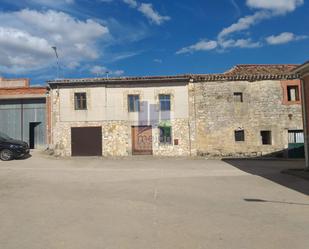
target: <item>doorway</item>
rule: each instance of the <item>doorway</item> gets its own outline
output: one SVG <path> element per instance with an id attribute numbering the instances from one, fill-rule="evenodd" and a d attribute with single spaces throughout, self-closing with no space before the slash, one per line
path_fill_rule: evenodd
<path id="1" fill-rule="evenodd" d="M 42 122 L 30 122 L 29 125 L 29 145 L 30 149 L 36 149 L 38 145 L 39 141 L 39 127 L 41 123 Z"/>
<path id="2" fill-rule="evenodd" d="M 72 127 L 71 130 L 71 152 L 72 156 L 102 156 L 102 127 Z"/>
<path id="3" fill-rule="evenodd" d="M 152 126 L 133 126 L 132 129 L 132 154 L 135 155 L 151 155 L 153 154 L 152 143 Z"/>
<path id="4" fill-rule="evenodd" d="M 305 157 L 304 148 L 304 134 L 303 130 L 289 130 L 288 133 L 288 143 L 289 141 L 288 148 L 288 154 L 289 158 L 303 158 Z"/>

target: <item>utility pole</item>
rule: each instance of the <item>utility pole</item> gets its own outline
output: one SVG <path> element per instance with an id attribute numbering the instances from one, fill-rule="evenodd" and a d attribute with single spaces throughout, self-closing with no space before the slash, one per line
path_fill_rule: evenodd
<path id="1" fill-rule="evenodd" d="M 59 61 L 59 57 L 57 52 L 57 48 L 58 47 L 54 46 L 52 48 L 54 51 L 56 56 L 57 68 L 57 79 L 59 79 L 60 66 Z"/>

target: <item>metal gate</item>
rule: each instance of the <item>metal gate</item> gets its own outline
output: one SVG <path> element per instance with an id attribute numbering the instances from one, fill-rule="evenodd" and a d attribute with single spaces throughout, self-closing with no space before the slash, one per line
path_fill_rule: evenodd
<path id="1" fill-rule="evenodd" d="M 102 127 L 73 127 L 75 128 L 71 128 L 71 148 L 72 156 L 102 156 Z"/>
<path id="2" fill-rule="evenodd" d="M 152 145 L 152 127 L 150 126 L 133 126 L 132 129 L 132 154 L 135 155 L 151 155 L 153 154 Z"/>
<path id="3" fill-rule="evenodd" d="M 288 138 L 289 142 L 288 147 L 288 154 L 289 158 L 304 158 L 304 134 L 302 130 L 292 130 L 288 131 Z"/>

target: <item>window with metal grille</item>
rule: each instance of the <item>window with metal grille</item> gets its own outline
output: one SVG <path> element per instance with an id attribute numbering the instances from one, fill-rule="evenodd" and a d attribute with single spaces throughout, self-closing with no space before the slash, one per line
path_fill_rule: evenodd
<path id="1" fill-rule="evenodd" d="M 74 97 L 75 105 L 75 110 L 86 110 L 87 108 L 87 100 L 86 93 L 84 92 L 80 92 L 82 93 L 75 93 Z"/>
<path id="2" fill-rule="evenodd" d="M 299 87 L 297 86 L 287 86 L 287 89 L 288 101 L 298 101 L 300 100 L 299 95 Z"/>
<path id="3" fill-rule="evenodd" d="M 234 133 L 235 137 L 235 141 L 238 142 L 246 141 L 245 140 L 245 134 L 244 130 L 235 130 Z"/>
<path id="4" fill-rule="evenodd" d="M 260 135 L 261 133 L 262 144 L 265 145 L 271 145 L 272 143 L 272 136 L 271 131 L 261 131 Z"/>
<path id="5" fill-rule="evenodd" d="M 288 132 L 288 142 L 291 143 L 295 144 L 296 143 L 304 143 L 304 134 L 302 130 L 291 130 L 289 131 Z"/>
<path id="6" fill-rule="evenodd" d="M 172 142 L 172 140 L 171 127 L 166 126 L 164 127 L 159 127 L 160 136 L 159 138 L 160 144 L 171 144 Z"/>
<path id="7" fill-rule="evenodd" d="M 139 112 L 140 110 L 140 99 L 139 95 L 128 95 L 128 112 Z"/>
<path id="8" fill-rule="evenodd" d="M 234 96 L 233 94 L 234 98 L 234 102 L 243 102 L 243 93 L 241 92 L 234 92 Z"/>
<path id="9" fill-rule="evenodd" d="M 160 110 L 163 111 L 170 111 L 171 109 L 171 95 L 164 94 L 160 94 L 159 96 L 160 106 Z"/>

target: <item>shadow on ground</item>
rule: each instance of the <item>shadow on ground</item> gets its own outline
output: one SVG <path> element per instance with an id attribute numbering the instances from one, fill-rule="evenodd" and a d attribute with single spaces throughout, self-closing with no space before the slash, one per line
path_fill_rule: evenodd
<path id="1" fill-rule="evenodd" d="M 26 160 L 32 157 L 32 155 L 30 154 L 28 154 L 20 158 L 16 158 L 15 160 Z"/>
<path id="2" fill-rule="evenodd" d="M 309 182 L 305 180 L 298 177 L 284 174 L 281 172 L 290 169 L 304 168 L 304 161 L 300 160 L 270 160 L 272 159 L 266 160 L 238 159 L 223 159 L 221 160 L 245 172 L 250 174 L 259 176 L 291 189 L 307 195 L 309 195 Z"/>

